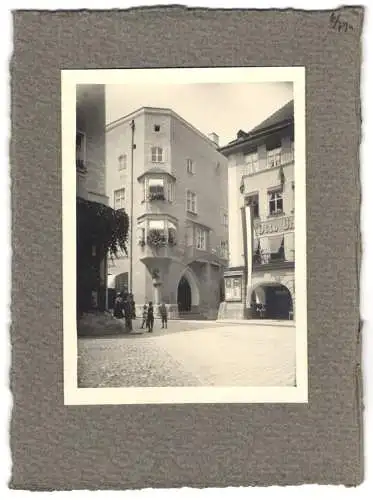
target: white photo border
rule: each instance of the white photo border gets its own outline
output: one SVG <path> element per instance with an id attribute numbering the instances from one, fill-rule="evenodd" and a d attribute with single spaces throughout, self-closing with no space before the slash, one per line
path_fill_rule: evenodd
<path id="1" fill-rule="evenodd" d="M 217 68 L 128 69 L 124 70 L 61 70 L 61 77 L 62 214 L 63 242 L 63 345 L 64 367 L 64 405 L 172 404 L 253 403 L 308 403 L 307 305 L 306 190 L 305 67 L 248 67 L 230 68 Z M 236 83 L 292 82 L 294 95 L 295 141 L 295 167 L 294 171 L 295 187 L 295 283 L 297 301 L 296 312 L 296 387 L 138 387 L 108 388 L 78 388 L 77 372 L 78 344 L 76 316 L 76 197 L 75 140 L 76 118 L 76 84 L 127 84 L 142 83 L 149 80 L 156 84 Z"/>

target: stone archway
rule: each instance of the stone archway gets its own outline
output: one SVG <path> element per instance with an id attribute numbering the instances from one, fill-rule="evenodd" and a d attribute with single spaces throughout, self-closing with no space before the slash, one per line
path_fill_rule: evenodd
<path id="1" fill-rule="evenodd" d="M 277 282 L 266 282 L 264 283 L 259 283 L 253 286 L 250 293 L 251 307 L 254 316 L 269 319 L 289 320 L 293 311 L 293 298 L 291 292 L 284 284 Z"/>
<path id="2" fill-rule="evenodd" d="M 190 268 L 185 268 L 177 284 L 177 300 L 179 312 L 188 312 L 196 309 L 200 304 L 200 295 L 198 282 L 193 272 Z"/>
<path id="3" fill-rule="evenodd" d="M 190 285 L 187 279 L 183 275 L 178 284 L 177 297 L 178 308 L 179 312 L 190 312 L 192 303 L 192 294 Z"/>

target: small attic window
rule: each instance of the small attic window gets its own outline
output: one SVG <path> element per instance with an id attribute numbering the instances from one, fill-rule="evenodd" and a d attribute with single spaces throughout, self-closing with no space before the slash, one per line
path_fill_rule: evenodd
<path id="1" fill-rule="evenodd" d="M 160 130 L 160 125 L 156 124 L 155 126 L 154 124 L 154 130 L 155 132 L 159 132 Z"/>

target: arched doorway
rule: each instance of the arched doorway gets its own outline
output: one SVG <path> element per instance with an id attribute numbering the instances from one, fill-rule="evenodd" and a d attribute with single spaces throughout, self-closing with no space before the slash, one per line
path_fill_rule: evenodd
<path id="1" fill-rule="evenodd" d="M 293 301 L 289 289 L 284 285 L 276 283 L 264 283 L 266 284 L 261 284 L 255 287 L 251 295 L 251 307 L 255 316 L 269 319 L 290 320 L 290 314 L 293 310 Z"/>
<path id="2" fill-rule="evenodd" d="M 191 288 L 189 282 L 185 276 L 182 276 L 179 282 L 177 292 L 177 300 L 179 312 L 187 312 L 191 311 L 192 301 L 192 295 Z"/>

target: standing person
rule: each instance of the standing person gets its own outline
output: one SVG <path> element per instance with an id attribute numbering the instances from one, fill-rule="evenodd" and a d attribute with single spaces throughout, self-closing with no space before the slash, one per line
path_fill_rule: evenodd
<path id="1" fill-rule="evenodd" d="M 142 314 L 142 323 L 141 327 L 142 329 L 146 326 L 147 328 L 147 306 L 148 305 L 144 304 Z"/>
<path id="2" fill-rule="evenodd" d="M 123 300 L 120 293 L 117 293 L 116 300 L 115 298 L 114 305 L 114 310 L 113 314 L 115 318 L 120 319 L 121 319 L 124 317 L 123 310 Z"/>
<path id="3" fill-rule="evenodd" d="M 132 319 L 136 319 L 136 305 L 133 294 L 131 294 L 133 293 L 129 294 L 129 300 L 131 305 L 132 315 Z"/>
<path id="4" fill-rule="evenodd" d="M 147 321 L 148 331 L 151 332 L 153 331 L 154 323 L 154 311 L 153 304 L 150 300 L 147 311 Z"/>
<path id="5" fill-rule="evenodd" d="M 124 302 L 124 312 L 126 327 L 127 331 L 130 332 L 132 331 L 132 310 L 131 303 L 128 296 L 127 296 Z"/>
<path id="6" fill-rule="evenodd" d="M 166 328 L 167 329 L 167 309 L 164 303 L 162 303 L 159 309 L 159 311 L 161 318 L 162 324 L 162 328 Z"/>
<path id="7" fill-rule="evenodd" d="M 133 298 L 131 303 L 132 309 L 132 319 L 136 319 L 136 304 Z"/>

